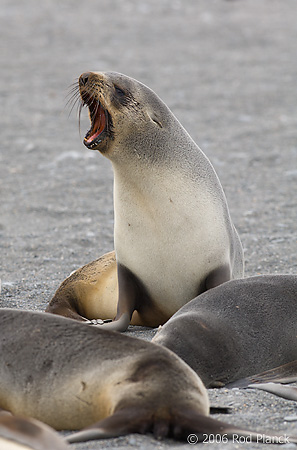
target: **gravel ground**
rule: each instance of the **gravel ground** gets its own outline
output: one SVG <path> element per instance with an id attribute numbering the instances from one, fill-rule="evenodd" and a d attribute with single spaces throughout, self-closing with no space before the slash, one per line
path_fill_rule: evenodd
<path id="1" fill-rule="evenodd" d="M 69 108 L 65 107 L 68 88 L 82 72 L 90 70 L 112 70 L 125 73 L 147 84 L 161 96 L 213 163 L 224 187 L 232 216 L 245 248 L 246 275 L 273 273 L 297 273 L 296 193 L 297 179 L 297 120 L 296 97 L 297 61 L 297 2 L 293 0 L 128 0 L 42 1 L 2 0 L 0 5 L 1 121 L 0 188 L 1 192 L 0 245 L 2 291 L 0 306 L 37 310 L 43 310 L 59 284 L 70 272 L 113 248 L 112 172 L 109 162 L 99 154 L 87 150 L 80 142 L 89 125 L 86 113 L 83 117 L 80 136 L 75 111 L 69 118 Z M 240 391 L 211 390 L 210 396 L 213 403 L 233 407 L 228 421 L 245 426 L 297 433 L 297 422 L 287 422 L 284 418 L 297 414 L 295 403 L 252 390 Z M 157 442 L 150 436 L 133 435 L 108 441 L 74 445 L 73 449 L 146 449 L 189 448 L 189 444 L 179 444 L 169 440 Z M 230 442 L 226 444 L 204 444 L 202 448 L 247 449 L 265 448 L 269 446 Z M 153 332 L 139 329 L 132 334 L 149 339 Z M 292 443 L 285 448 L 297 448 Z"/>

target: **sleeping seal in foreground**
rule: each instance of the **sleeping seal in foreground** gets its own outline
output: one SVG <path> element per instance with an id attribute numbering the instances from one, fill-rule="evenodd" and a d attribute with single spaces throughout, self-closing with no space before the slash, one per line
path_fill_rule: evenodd
<path id="1" fill-rule="evenodd" d="M 158 438 L 169 436 L 179 439 L 187 439 L 192 432 L 199 435 L 235 433 L 256 438 L 257 434 L 209 417 L 209 404 L 207 391 L 197 374 L 177 356 L 166 348 L 149 342 L 123 335 L 96 327 L 89 327 L 82 323 L 50 314 L 8 309 L 2 309 L 0 313 L 0 350 L 1 354 L 0 377 L 0 407 L 12 413 L 38 419 L 58 430 L 90 428 L 66 438 L 70 442 L 99 438 L 113 437 L 133 433 L 144 433 L 150 431 Z"/>

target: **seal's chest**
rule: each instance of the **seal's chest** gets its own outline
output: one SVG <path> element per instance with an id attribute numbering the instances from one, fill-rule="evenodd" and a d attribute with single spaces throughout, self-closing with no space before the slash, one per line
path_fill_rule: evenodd
<path id="1" fill-rule="evenodd" d="M 125 218 L 116 222 L 115 233 L 115 247 L 118 261 L 138 277 L 146 288 L 152 299 L 160 305 L 175 304 L 177 310 L 184 304 L 185 299 L 189 300 L 197 295 L 199 287 L 209 270 L 209 263 L 213 264 L 213 257 L 209 254 L 210 248 L 206 226 L 202 231 L 194 222 L 187 222 L 180 214 L 174 218 L 168 216 L 164 210 L 156 212 L 145 219 L 142 215 L 134 215 L 130 222 Z"/>
<path id="2" fill-rule="evenodd" d="M 142 183 L 149 189 L 139 188 L 139 183 L 135 184 L 116 180 L 114 196 L 115 204 L 115 246 L 117 261 L 135 274 L 145 286 L 152 298 L 160 303 L 173 302 L 179 307 L 196 295 L 207 273 L 222 263 L 226 255 L 226 249 L 224 244 L 227 240 L 222 207 L 218 208 L 208 192 L 188 191 L 177 179 L 167 177 L 163 184 Z"/>

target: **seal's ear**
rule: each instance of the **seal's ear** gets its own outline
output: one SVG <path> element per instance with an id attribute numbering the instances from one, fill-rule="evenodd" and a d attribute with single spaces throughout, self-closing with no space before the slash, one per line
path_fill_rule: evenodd
<path id="1" fill-rule="evenodd" d="M 148 116 L 151 121 L 155 124 L 161 128 L 163 128 L 163 125 L 160 119 L 154 111 L 148 110 L 147 113 Z"/>

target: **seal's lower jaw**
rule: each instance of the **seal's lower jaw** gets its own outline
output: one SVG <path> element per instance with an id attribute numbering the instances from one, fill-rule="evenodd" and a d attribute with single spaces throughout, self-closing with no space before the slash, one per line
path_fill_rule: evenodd
<path id="1" fill-rule="evenodd" d="M 89 107 L 89 114 L 91 122 L 91 128 L 87 133 L 83 141 L 85 146 L 90 149 L 95 150 L 99 150 L 103 151 L 106 146 L 106 142 L 109 137 L 109 125 L 110 119 L 108 111 L 104 109 L 100 103 L 98 102 L 94 108 L 92 104 Z"/>

